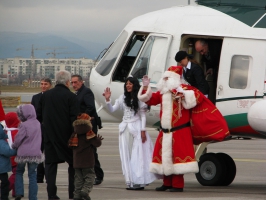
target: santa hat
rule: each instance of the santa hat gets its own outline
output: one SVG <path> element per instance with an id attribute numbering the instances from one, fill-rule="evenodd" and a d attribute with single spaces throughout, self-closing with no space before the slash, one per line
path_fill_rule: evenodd
<path id="1" fill-rule="evenodd" d="M 180 79 L 182 75 L 183 71 L 183 67 L 181 66 L 170 66 L 172 67 L 168 68 L 168 70 L 164 72 L 163 77 L 163 78 L 167 77 L 169 78 Z"/>

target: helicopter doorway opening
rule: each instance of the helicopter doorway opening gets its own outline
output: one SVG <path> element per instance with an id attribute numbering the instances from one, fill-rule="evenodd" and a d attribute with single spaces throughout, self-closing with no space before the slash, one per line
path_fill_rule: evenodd
<path id="1" fill-rule="evenodd" d="M 166 69 L 166 65 L 168 52 L 172 39 L 171 35 L 164 34 L 150 33 L 144 33 L 134 32 L 125 47 L 121 57 L 114 71 L 112 78 L 112 82 L 124 82 L 126 78 L 130 75 L 136 78 L 141 82 L 144 75 L 149 75 L 151 83 L 151 87 L 156 87 L 156 84 L 159 80 Z"/>
<path id="2" fill-rule="evenodd" d="M 208 97 L 215 105 L 216 101 L 217 85 L 217 81 L 220 64 L 221 51 L 222 49 L 223 38 L 219 37 L 204 36 L 194 35 L 182 35 L 181 39 L 180 50 L 186 51 L 192 59 L 196 61 L 202 68 L 204 72 L 205 76 L 205 78 L 207 81 L 209 85 L 209 92 Z M 195 43 L 199 40 L 201 41 L 203 45 L 207 45 L 209 51 L 208 55 L 203 55 L 199 52 L 197 52 L 195 48 Z M 210 66 L 213 70 L 211 75 L 211 73 L 207 73 Z"/>

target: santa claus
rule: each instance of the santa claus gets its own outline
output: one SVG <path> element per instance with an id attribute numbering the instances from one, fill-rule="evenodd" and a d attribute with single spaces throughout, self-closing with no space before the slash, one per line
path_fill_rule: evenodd
<path id="1" fill-rule="evenodd" d="M 165 72 L 157 85 L 158 92 L 152 92 L 149 83 L 149 78 L 146 76 L 143 77 L 143 85 L 140 89 L 138 95 L 139 100 L 144 102 L 149 105 L 155 105 L 160 104 L 161 106 L 160 114 L 161 122 L 160 132 L 157 138 L 154 149 L 152 161 L 150 165 L 150 171 L 157 174 L 163 175 L 163 185 L 156 188 L 156 191 L 165 191 L 169 189 L 172 192 L 183 192 L 184 184 L 184 179 L 183 175 L 186 173 L 198 173 L 198 164 L 195 155 L 190 125 L 190 109 L 196 106 L 199 97 L 193 89 L 193 87 L 187 85 L 181 84 L 182 68 L 181 66 L 172 66 Z"/>

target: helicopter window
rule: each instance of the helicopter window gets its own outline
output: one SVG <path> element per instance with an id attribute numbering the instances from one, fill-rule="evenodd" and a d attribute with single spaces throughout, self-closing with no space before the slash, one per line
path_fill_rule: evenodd
<path id="1" fill-rule="evenodd" d="M 144 48 L 135 65 L 134 68 L 131 73 L 134 77 L 138 78 L 140 82 L 143 75 L 149 74 L 148 75 L 151 79 L 151 83 L 157 83 L 160 78 L 161 78 L 162 70 L 164 67 L 164 58 L 167 51 L 166 52 L 167 44 L 167 38 L 165 37 L 154 36 L 150 36 L 147 41 Z"/>
<path id="2" fill-rule="evenodd" d="M 240 55 L 236 55 L 232 57 L 230 73 L 229 81 L 229 85 L 231 88 L 240 89 L 244 89 L 247 87 L 248 79 L 248 74 L 250 63 L 251 57 L 247 56 Z"/>
<path id="3" fill-rule="evenodd" d="M 113 77 L 113 81 L 119 81 L 124 82 L 124 81 L 128 76 L 131 69 L 140 50 L 147 36 L 139 33 L 138 34 L 134 34 L 129 41 L 129 42 L 118 65 L 115 70 Z"/>
<path id="4" fill-rule="evenodd" d="M 124 44 L 128 35 L 129 34 L 125 31 L 124 30 L 121 34 L 109 49 L 108 49 L 103 58 L 99 63 L 96 68 L 96 71 L 103 76 L 104 76 L 108 75 L 112 68 L 112 67 L 116 60 L 118 55 Z"/>

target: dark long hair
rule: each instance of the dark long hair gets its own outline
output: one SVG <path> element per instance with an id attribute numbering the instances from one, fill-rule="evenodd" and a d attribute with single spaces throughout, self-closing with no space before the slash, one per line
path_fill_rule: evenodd
<path id="1" fill-rule="evenodd" d="M 127 78 L 126 78 L 124 86 L 124 93 L 125 97 L 124 101 L 126 105 L 135 111 L 135 115 L 138 111 L 139 107 L 138 101 L 138 97 L 137 97 L 139 89 L 140 89 L 140 85 L 138 79 L 133 77 L 129 77 Z M 126 85 L 126 84 L 128 81 L 133 84 L 132 92 L 127 92 Z"/>

